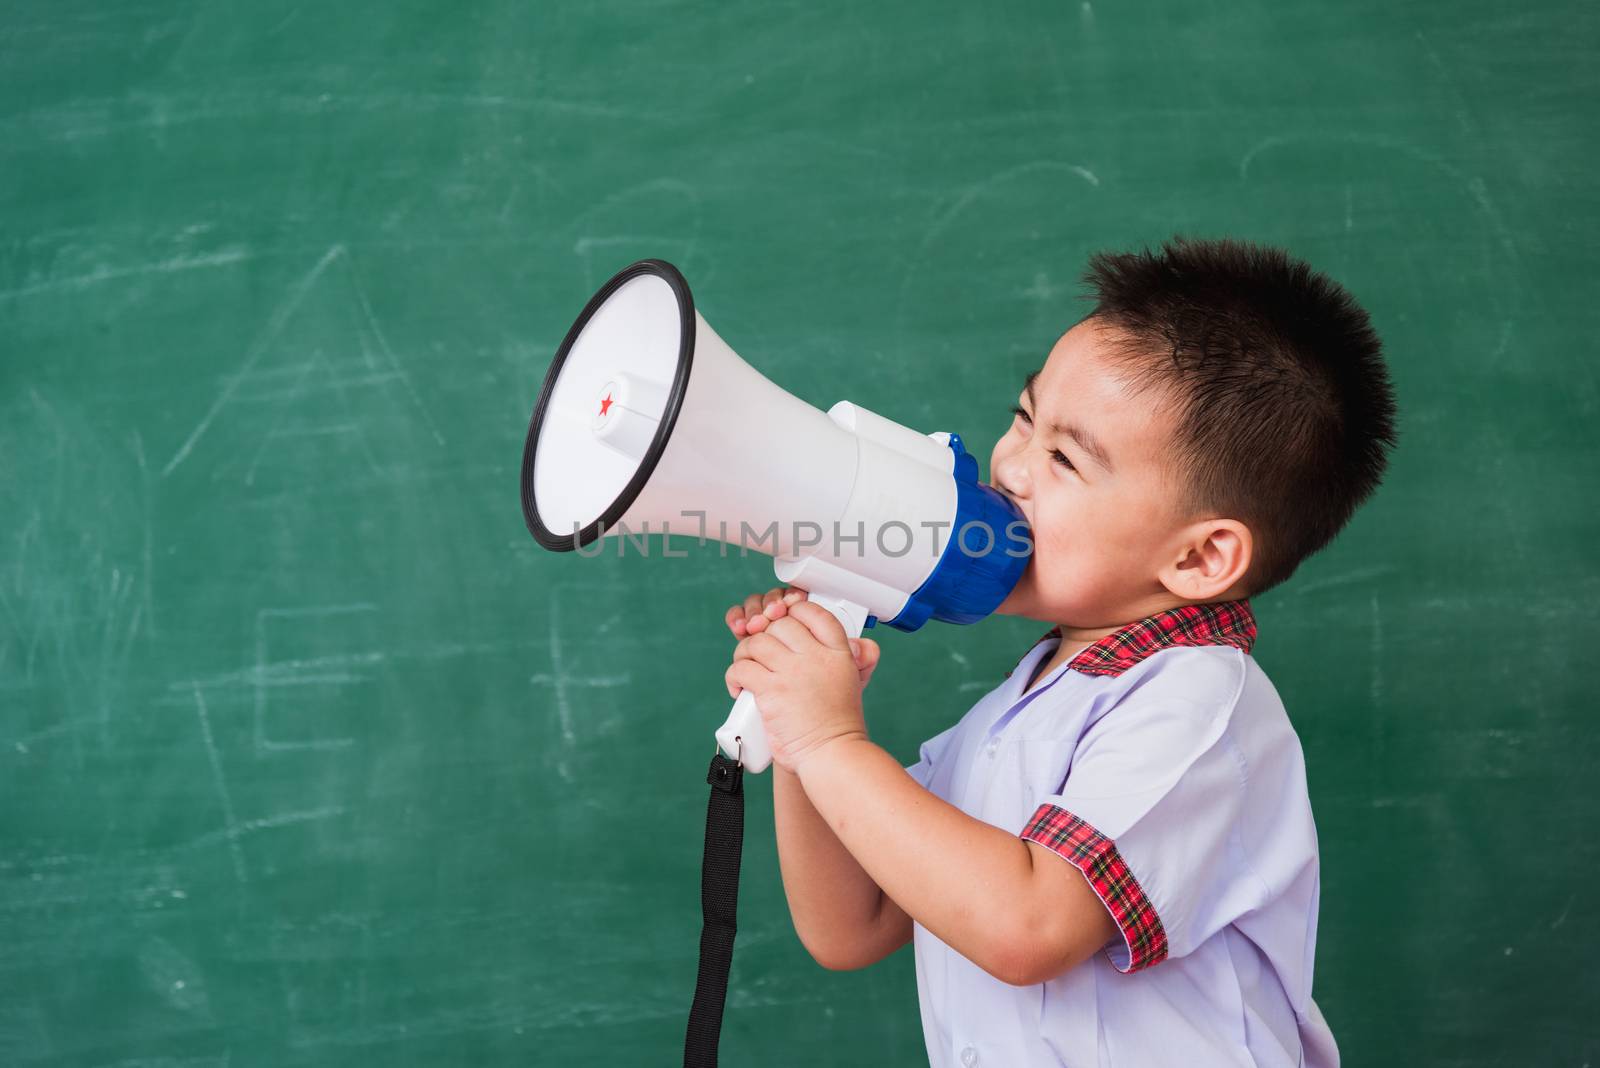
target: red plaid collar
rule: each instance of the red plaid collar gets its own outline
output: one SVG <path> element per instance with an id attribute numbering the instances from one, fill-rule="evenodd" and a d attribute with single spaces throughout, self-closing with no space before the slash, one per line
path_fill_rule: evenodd
<path id="1" fill-rule="evenodd" d="M 1128 625 L 1104 637 L 1077 653 L 1067 667 L 1085 674 L 1113 676 L 1119 675 L 1153 653 L 1172 646 L 1189 645 L 1229 645 L 1250 653 L 1257 633 L 1254 616 L 1247 598 L 1209 604 L 1187 605 L 1163 611 Z M 1035 644 L 1062 635 L 1058 625 L 1044 634 Z"/>

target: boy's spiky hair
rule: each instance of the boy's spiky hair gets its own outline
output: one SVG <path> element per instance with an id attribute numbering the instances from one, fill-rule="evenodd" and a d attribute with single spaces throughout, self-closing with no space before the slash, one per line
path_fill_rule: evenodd
<path id="1" fill-rule="evenodd" d="M 1244 584 L 1256 595 L 1288 579 L 1300 562 L 1329 543 L 1379 484 L 1397 437 L 1395 404 L 1379 341 L 1366 313 L 1342 286 L 1279 249 L 1230 239 L 1196 240 L 1178 237 L 1164 243 L 1160 252 L 1096 253 L 1083 274 L 1097 304 L 1088 316 L 1117 331 L 1116 358 L 1136 389 L 1157 389 L 1174 415 L 1171 453 L 1186 515 L 1217 514 L 1244 521 L 1253 534 L 1253 560 Z"/>

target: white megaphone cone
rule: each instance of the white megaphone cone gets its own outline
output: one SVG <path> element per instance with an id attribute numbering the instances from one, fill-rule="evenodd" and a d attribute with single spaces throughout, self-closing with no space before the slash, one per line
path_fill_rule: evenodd
<path id="1" fill-rule="evenodd" d="M 777 387 L 734 353 L 696 311 L 687 285 L 674 266 L 647 259 L 619 272 L 592 297 L 555 354 L 530 422 L 522 464 L 522 502 L 528 529 L 543 547 L 559 551 L 578 549 L 608 535 L 690 534 L 765 552 L 775 558 L 775 575 L 833 613 L 851 638 L 879 621 L 913 631 L 929 618 L 967 624 L 992 613 L 1019 580 L 1032 549 L 1027 525 L 1010 499 L 976 480 L 976 463 L 953 433 L 921 434 L 845 401 L 823 412 Z M 743 693 L 716 738 L 723 751 L 757 773 L 771 764 L 771 754 L 753 694 Z M 752 449 L 739 432 L 759 423 L 766 445 Z"/>

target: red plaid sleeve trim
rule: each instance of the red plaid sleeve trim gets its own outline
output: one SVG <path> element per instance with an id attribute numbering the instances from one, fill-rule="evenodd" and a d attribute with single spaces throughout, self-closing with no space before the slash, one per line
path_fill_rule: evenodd
<path id="1" fill-rule="evenodd" d="M 1168 954 L 1167 937 L 1159 915 L 1111 840 L 1071 812 L 1055 805 L 1041 804 L 1020 836 L 1053 850 L 1083 872 L 1093 890 L 1108 908 L 1119 928 L 1129 951 L 1129 964 L 1118 971 L 1130 973 L 1161 962 Z"/>

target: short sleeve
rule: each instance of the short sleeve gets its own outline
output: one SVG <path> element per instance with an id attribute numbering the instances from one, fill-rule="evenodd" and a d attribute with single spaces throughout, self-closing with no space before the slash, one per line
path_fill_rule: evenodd
<path id="1" fill-rule="evenodd" d="M 1234 706 L 1231 700 L 1209 702 L 1174 695 L 1172 686 L 1118 704 L 1084 733 L 1058 792 L 1041 798 L 1021 836 L 1049 848 L 1080 869 L 1117 924 L 1122 938 L 1105 949 L 1116 969 L 1128 973 L 1192 951 L 1213 934 L 1265 900 L 1265 886 L 1247 864 L 1239 841 L 1246 795 L 1246 766 L 1228 731 Z"/>
<path id="2" fill-rule="evenodd" d="M 936 768 L 945 758 L 951 742 L 960 724 L 958 723 L 931 738 L 923 742 L 919 748 L 919 761 L 904 768 L 918 784 L 927 789 Z"/>

